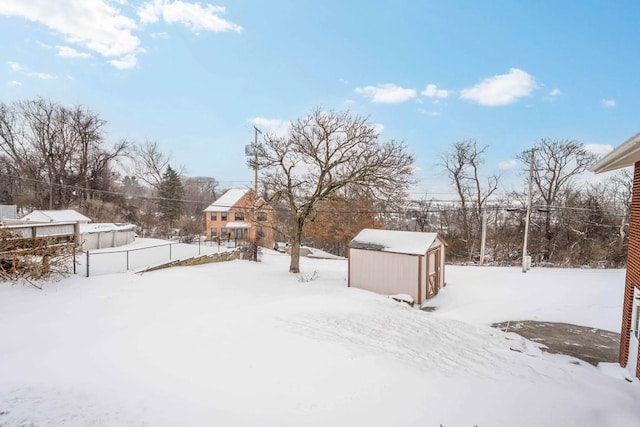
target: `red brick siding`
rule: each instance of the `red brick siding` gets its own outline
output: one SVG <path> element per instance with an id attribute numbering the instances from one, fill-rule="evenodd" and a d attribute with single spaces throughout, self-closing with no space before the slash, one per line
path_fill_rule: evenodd
<path id="1" fill-rule="evenodd" d="M 627 264 L 622 321 L 620 351 L 619 361 L 621 366 L 626 366 L 629 353 L 630 337 L 631 329 L 634 287 L 640 290 L 640 162 L 637 162 L 634 167 L 634 175 L 631 213 L 629 229 L 629 240 L 627 260 Z M 638 352 L 638 360 L 636 372 L 636 376 L 640 379 L 640 352 Z"/>

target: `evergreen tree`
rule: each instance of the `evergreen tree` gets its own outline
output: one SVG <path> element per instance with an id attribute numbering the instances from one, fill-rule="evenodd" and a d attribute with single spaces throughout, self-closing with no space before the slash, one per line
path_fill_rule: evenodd
<path id="1" fill-rule="evenodd" d="M 175 222 L 182 214 L 184 210 L 184 201 L 185 191 L 181 180 L 177 172 L 168 165 L 166 170 L 163 175 L 159 187 L 158 194 L 160 198 L 159 205 L 159 209 L 164 223 L 167 227 L 171 228 Z"/>

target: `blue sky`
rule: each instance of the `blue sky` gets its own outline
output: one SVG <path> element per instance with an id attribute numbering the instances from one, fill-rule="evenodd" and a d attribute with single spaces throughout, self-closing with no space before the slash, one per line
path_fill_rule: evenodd
<path id="1" fill-rule="evenodd" d="M 640 63 L 640 5 L 637 1 L 547 0 L 410 1 L 397 0 L 361 1 L 243 0 L 233 1 L 149 0 L 1 0 L 0 9 L 0 99 L 4 102 L 41 96 L 60 102 L 87 105 L 108 121 L 108 140 L 128 139 L 133 142 L 154 140 L 192 175 L 214 176 L 226 186 L 249 185 L 254 174 L 245 166 L 244 146 L 253 139 L 253 124 L 266 131 L 282 131 L 288 121 L 304 115 L 316 106 L 363 114 L 382 129 L 381 138 L 403 140 L 416 157 L 418 185 L 411 192 L 442 196 L 451 191 L 438 164 L 441 154 L 454 142 L 474 137 L 480 145 L 488 145 L 485 171 L 502 171 L 505 189 L 524 189 L 514 156 L 543 137 L 578 139 L 600 155 L 640 131 Z"/>

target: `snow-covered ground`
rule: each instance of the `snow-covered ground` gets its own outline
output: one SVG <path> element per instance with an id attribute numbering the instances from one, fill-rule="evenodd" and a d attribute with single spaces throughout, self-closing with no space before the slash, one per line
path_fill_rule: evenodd
<path id="1" fill-rule="evenodd" d="M 77 276 L 44 286 L 43 291 L 24 285 L 0 284 L 0 425 L 213 425 L 236 426 L 537 426 L 640 426 L 640 382 L 627 383 L 619 367 L 596 368 L 565 356 L 542 353 L 534 343 L 485 326 L 492 321 L 519 319 L 559 320 L 615 330 L 619 324 L 623 275 L 621 271 L 535 269 L 524 275 L 517 269 L 446 267 L 448 285 L 432 303 L 440 308 L 431 314 L 365 291 L 346 287 L 346 260 L 301 259 L 301 266 L 307 279 L 317 270 L 319 279 L 306 282 L 287 272 L 289 257 L 267 250 L 261 263 L 239 261 L 171 269 L 141 274 L 126 273 L 85 278 Z"/>
<path id="2" fill-rule="evenodd" d="M 475 323 L 488 324 L 510 320 L 533 320 L 563 322 L 595 327 L 620 333 L 625 270 L 583 269 L 558 269 L 534 268 L 523 274 L 520 267 L 475 267 L 447 266 L 445 274 L 447 285 L 441 293 L 424 304 L 438 307 L 434 315 Z"/>

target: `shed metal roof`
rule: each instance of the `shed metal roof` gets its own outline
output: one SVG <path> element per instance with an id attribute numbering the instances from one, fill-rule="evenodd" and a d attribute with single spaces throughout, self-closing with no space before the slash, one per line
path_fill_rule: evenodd
<path id="1" fill-rule="evenodd" d="M 426 253 L 438 237 L 437 233 L 388 230 L 370 229 L 363 229 L 349 244 L 349 248 L 374 250 L 388 252 L 401 253 L 413 255 L 422 255 Z"/>

